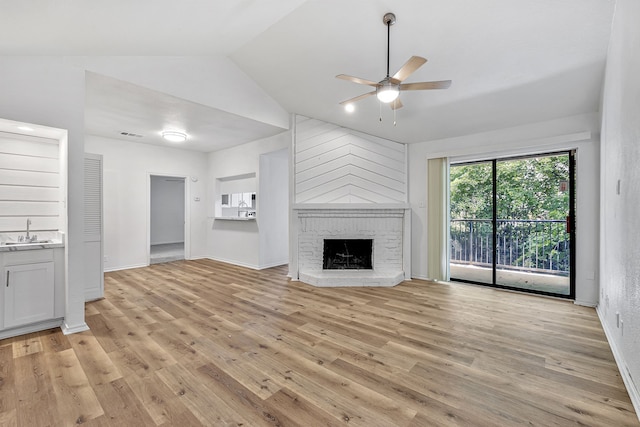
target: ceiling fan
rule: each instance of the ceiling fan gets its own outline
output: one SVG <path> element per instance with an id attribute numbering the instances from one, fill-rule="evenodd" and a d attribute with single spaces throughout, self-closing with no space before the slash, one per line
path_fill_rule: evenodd
<path id="1" fill-rule="evenodd" d="M 407 78 L 426 62 L 426 59 L 418 56 L 413 56 L 391 77 L 389 73 L 390 31 L 390 27 L 396 23 L 396 16 L 392 13 L 386 13 L 383 18 L 383 22 L 387 27 L 387 69 L 386 77 L 378 82 L 342 74 L 337 75 L 336 78 L 374 87 L 375 90 L 346 100 L 339 103 L 341 105 L 351 104 L 355 102 L 370 96 L 376 95 L 380 102 L 390 104 L 391 108 L 395 110 L 403 106 L 399 98 L 400 91 L 409 90 L 421 90 L 444 89 L 450 88 L 451 80 L 409 83 L 402 83 Z"/>

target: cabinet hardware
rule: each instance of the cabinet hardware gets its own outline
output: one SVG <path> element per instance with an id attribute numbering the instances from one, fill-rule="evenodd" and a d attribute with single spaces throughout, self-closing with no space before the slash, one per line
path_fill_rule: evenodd
<path id="1" fill-rule="evenodd" d="M 7 270 L 6 275 L 6 285 L 8 288 L 9 284 L 10 270 Z"/>

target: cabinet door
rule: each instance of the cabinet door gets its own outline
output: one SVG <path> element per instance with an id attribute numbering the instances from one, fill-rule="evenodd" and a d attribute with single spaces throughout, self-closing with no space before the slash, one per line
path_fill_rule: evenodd
<path id="1" fill-rule="evenodd" d="M 54 318 L 54 263 L 50 262 L 10 266 L 6 266 L 3 271 L 5 280 L 4 293 L 4 329 Z"/>

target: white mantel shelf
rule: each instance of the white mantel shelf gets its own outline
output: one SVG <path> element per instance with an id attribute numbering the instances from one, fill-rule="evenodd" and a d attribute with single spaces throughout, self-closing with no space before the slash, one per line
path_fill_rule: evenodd
<path id="1" fill-rule="evenodd" d="M 297 204 L 293 204 L 292 210 L 374 210 L 397 209 L 409 209 L 410 205 L 407 203 L 352 203 L 354 204 L 346 203 L 337 204 L 307 203 L 309 204 L 302 203 Z"/>

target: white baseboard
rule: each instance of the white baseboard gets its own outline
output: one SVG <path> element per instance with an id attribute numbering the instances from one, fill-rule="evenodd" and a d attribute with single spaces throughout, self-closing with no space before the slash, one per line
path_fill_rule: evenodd
<path id="1" fill-rule="evenodd" d="M 613 335 L 606 324 L 604 313 L 601 312 L 601 306 L 597 306 L 596 311 L 615 360 L 628 393 L 639 420 L 640 420 L 640 390 L 638 390 L 628 370 L 625 358 L 618 348 L 617 343 L 613 338 Z"/>
<path id="2" fill-rule="evenodd" d="M 210 256 L 206 258 L 211 260 L 225 263 L 238 266 L 247 268 L 255 270 L 260 270 L 260 267 L 256 265 L 248 264 L 232 260 L 224 259 L 225 258 L 211 257 Z"/>
<path id="3" fill-rule="evenodd" d="M 121 266 L 108 268 L 104 269 L 104 273 L 108 272 L 124 270 L 138 268 L 147 267 L 150 265 L 148 264 L 139 264 L 137 265 Z"/>
<path id="4" fill-rule="evenodd" d="M 261 265 L 257 265 L 249 264 L 227 259 L 215 257 L 202 257 L 208 259 L 215 261 L 221 262 L 247 268 L 255 270 L 261 270 L 283 265 L 288 263 L 288 259 L 281 261 L 277 261 L 272 263 Z"/>
<path id="5" fill-rule="evenodd" d="M 58 318 L 36 323 L 18 327 L 12 328 L 6 330 L 0 331 L 0 339 L 3 339 L 16 336 L 58 327 L 62 325 L 62 319 Z"/>
<path id="6" fill-rule="evenodd" d="M 88 330 L 90 329 L 88 325 L 84 322 L 80 324 L 73 326 L 69 326 L 66 322 L 62 324 L 61 329 L 64 335 L 68 335 Z"/>
<path id="7" fill-rule="evenodd" d="M 584 301 L 574 300 L 574 304 L 576 305 L 588 307 L 595 308 L 598 306 L 597 302 Z"/>
<path id="8" fill-rule="evenodd" d="M 259 269 L 266 269 L 283 265 L 288 264 L 289 261 L 288 258 L 285 260 L 277 261 L 270 263 L 264 264 L 259 267 Z"/>

